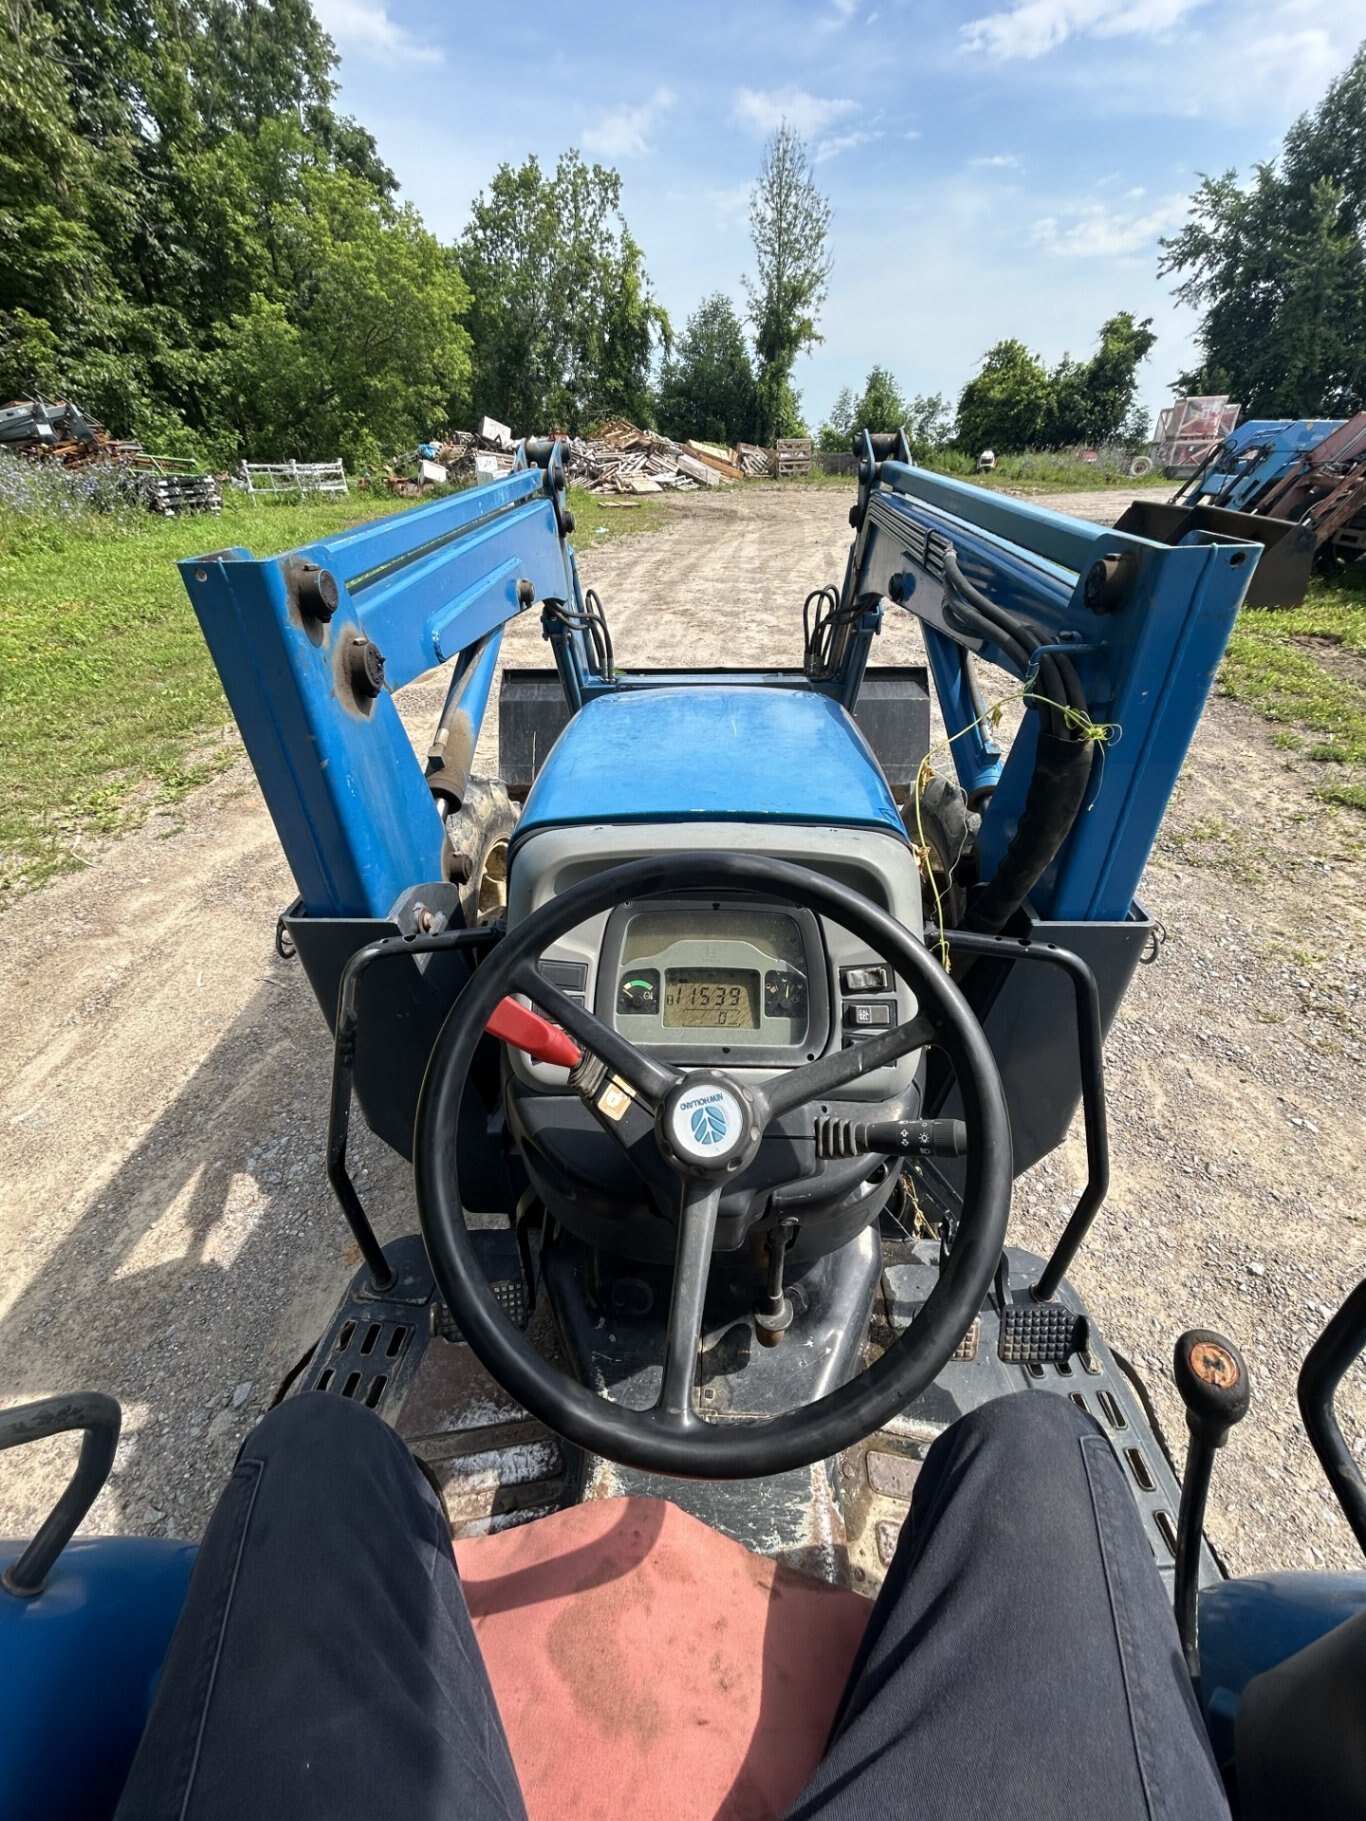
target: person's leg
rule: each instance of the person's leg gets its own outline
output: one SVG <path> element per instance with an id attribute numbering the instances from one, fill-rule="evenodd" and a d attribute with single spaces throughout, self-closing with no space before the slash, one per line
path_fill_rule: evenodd
<path id="1" fill-rule="evenodd" d="M 117 1812 L 117 1821 L 330 1821 L 400 1815 L 410 1821 L 465 1815 L 525 1821 L 516 1775 L 460 1587 L 444 1513 L 403 1443 L 377 1416 L 340 1398 L 308 1392 L 273 1410 L 247 1439 L 206 1532 L 150 1717 Z"/>
<path id="2" fill-rule="evenodd" d="M 879 1821 L 884 1815 L 956 1821 L 1004 1815 L 1074 1821 L 1227 1821 L 1228 1810 L 1182 1660 L 1174 1619 L 1121 1467 L 1100 1428 L 1065 1398 L 1026 1391 L 999 1399 L 962 1419 L 935 1442 L 921 1471 L 898 1550 L 849 1681 L 827 1754 L 792 1811 L 792 1821 Z"/>

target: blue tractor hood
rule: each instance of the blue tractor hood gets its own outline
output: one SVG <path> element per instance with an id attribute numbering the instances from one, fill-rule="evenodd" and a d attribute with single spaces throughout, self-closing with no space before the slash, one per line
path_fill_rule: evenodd
<path id="1" fill-rule="evenodd" d="M 517 830 L 518 843 L 543 828 L 580 824 L 722 820 L 879 828 L 906 839 L 897 807 L 874 754 L 848 712 L 837 702 L 808 688 L 753 685 L 628 687 L 589 700 L 560 735 L 530 791 Z"/>

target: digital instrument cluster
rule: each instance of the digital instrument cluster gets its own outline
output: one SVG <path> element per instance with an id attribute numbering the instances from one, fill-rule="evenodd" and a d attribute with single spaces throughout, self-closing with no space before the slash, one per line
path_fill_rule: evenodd
<path id="1" fill-rule="evenodd" d="M 633 1041 L 685 1053 L 742 1051 L 758 1060 L 762 1051 L 785 1055 L 823 1043 L 829 1028 L 823 949 L 815 919 L 805 912 L 760 905 L 680 904 L 645 908 L 623 907 L 608 921 L 598 978 L 598 1015 L 609 1015 L 618 1030 Z"/>

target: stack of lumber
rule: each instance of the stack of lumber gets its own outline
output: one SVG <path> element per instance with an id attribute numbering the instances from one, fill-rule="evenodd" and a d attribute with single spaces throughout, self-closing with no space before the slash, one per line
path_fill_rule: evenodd
<path id="1" fill-rule="evenodd" d="M 655 432 L 642 429 L 618 418 L 600 426 L 594 437 L 567 440 L 564 453 L 566 468 L 571 478 L 591 493 L 649 493 L 718 485 L 721 478 L 715 469 L 682 446 Z"/>
<path id="2" fill-rule="evenodd" d="M 212 475 L 181 475 L 148 473 L 138 478 L 138 490 L 150 510 L 166 517 L 175 517 L 190 513 L 219 513 L 223 507 L 220 482 Z"/>

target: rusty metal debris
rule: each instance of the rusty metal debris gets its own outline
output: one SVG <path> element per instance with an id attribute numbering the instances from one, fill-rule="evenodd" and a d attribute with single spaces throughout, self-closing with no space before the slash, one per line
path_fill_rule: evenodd
<path id="1" fill-rule="evenodd" d="M 188 512 L 217 512 L 222 509 L 221 486 L 216 476 L 197 471 L 197 464 L 187 459 L 154 455 L 135 441 L 113 438 L 105 427 L 70 400 L 47 402 L 38 398 L 12 401 L 0 407 L 0 445 L 25 458 L 52 463 L 70 471 L 98 467 L 126 473 L 130 478 L 130 490 L 152 511 L 169 517 Z"/>

